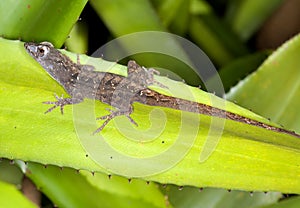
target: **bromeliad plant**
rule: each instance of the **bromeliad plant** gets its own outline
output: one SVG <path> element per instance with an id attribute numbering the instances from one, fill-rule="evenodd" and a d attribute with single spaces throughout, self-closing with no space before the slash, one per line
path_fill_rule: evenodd
<path id="1" fill-rule="evenodd" d="M 49 115 L 43 114 L 47 107 L 41 103 L 53 99 L 54 93 L 67 95 L 61 86 L 52 79 L 23 49 L 24 42 L 0 39 L 0 85 L 1 91 L 0 98 L 1 118 L 0 157 L 15 160 L 26 161 L 25 174 L 53 201 L 60 206 L 109 206 L 122 206 L 128 199 L 133 206 L 154 207 L 165 207 L 169 203 L 153 182 L 165 184 L 175 184 L 179 186 L 216 187 L 227 189 L 239 189 L 249 191 L 278 191 L 288 193 L 299 193 L 299 154 L 300 142 L 298 138 L 282 133 L 278 133 L 237 122 L 226 120 L 222 136 L 210 157 L 203 163 L 199 162 L 200 154 L 206 144 L 205 139 L 209 130 L 210 116 L 200 115 L 200 125 L 201 131 L 197 132 L 195 140 L 191 148 L 181 161 L 169 169 L 159 173 L 133 180 L 129 185 L 128 180 L 115 175 L 111 169 L 97 164 L 83 148 L 75 133 L 72 108 L 67 106 L 63 116 L 58 112 L 53 112 Z M 241 81 L 226 94 L 226 98 L 236 102 L 244 108 L 225 100 L 226 110 L 271 124 L 269 120 L 250 112 L 247 108 L 265 117 L 270 117 L 273 123 L 283 124 L 287 128 L 300 132 L 297 120 L 300 116 L 297 107 L 300 101 L 297 95 L 300 63 L 297 55 L 300 51 L 300 41 L 298 35 L 275 52 L 253 73 Z M 181 111 L 160 108 L 166 115 L 166 126 L 161 135 L 150 143 L 140 143 L 129 141 L 117 131 L 113 123 L 108 126 L 110 130 L 102 133 L 109 144 L 125 155 L 141 159 L 159 154 L 173 145 L 180 122 Z M 133 21 L 131 26 L 122 30 L 117 21 L 113 16 L 116 2 L 126 5 L 119 15 L 135 20 L 134 13 L 130 13 L 130 8 L 142 8 L 149 13 L 145 24 L 146 28 L 164 30 L 165 25 L 173 25 L 180 22 L 170 17 L 163 20 L 164 26 L 160 25 L 152 10 L 146 9 L 151 7 L 148 1 L 130 3 L 120 0 L 113 2 L 107 1 L 90 1 L 106 22 L 113 19 L 108 26 L 116 35 L 137 31 L 138 24 Z M 167 78 L 160 78 L 170 89 L 179 91 L 184 87 L 193 93 L 197 101 L 209 104 L 209 99 L 212 95 L 183 83 L 173 81 Z M 139 128 L 146 130 L 153 120 L 147 121 L 149 113 L 158 108 L 134 103 L 135 111 L 133 117 L 137 122 L 142 124 Z M 92 59 L 97 70 L 106 70 L 109 65 L 115 73 L 125 74 L 126 67 L 118 64 L 112 64 L 102 59 Z M 132 163 L 128 159 L 121 165 L 116 167 L 118 174 L 130 166 L 134 170 L 149 168 L 147 163 L 143 166 Z M 102 115 L 107 106 L 99 102 L 95 104 L 96 115 Z M 7 184 L 1 183 L 2 190 L 8 190 L 8 197 L 19 195 Z M 191 35 L 201 22 L 201 18 L 193 16 L 193 23 L 190 29 Z M 48 39 L 52 35 L 41 29 L 40 36 L 34 39 L 37 41 Z M 175 156 L 171 154 L 152 164 L 153 168 Z M 157 10 L 161 16 L 171 1 L 166 1 Z M 80 121 L 93 131 L 94 127 L 87 118 Z M 63 51 L 75 61 L 76 54 Z M 230 60 L 224 58 L 216 58 L 220 64 Z M 88 57 L 80 54 L 80 60 L 84 62 Z M 276 202 L 280 194 L 271 194 Z M 32 1 L 28 9 L 38 6 Z M 188 138 L 194 132 L 187 132 L 184 138 Z M 123 174 L 128 179 L 137 175 Z M 195 119 L 195 115 L 189 113 L 188 118 Z M 57 47 L 63 43 L 63 37 L 60 42 L 56 42 Z M 105 196 L 103 200 L 91 196 Z M 112 158 L 107 158 L 107 163 L 112 163 Z M 120 119 L 121 124 L 129 121 Z M 86 190 L 84 197 L 80 190 Z M 172 204 L 176 207 L 176 203 L 170 198 Z M 101 10 L 105 2 L 106 10 Z M 78 7 L 76 11 L 80 11 L 83 7 Z M 20 198 L 20 204 L 26 203 Z M 17 163 L 24 168 L 21 161 Z M 71 28 L 71 24 L 61 23 L 67 25 Z M 284 86 L 280 83 L 290 83 Z M 46 169 L 41 165 L 48 165 Z M 147 196 L 151 194 L 151 201 Z M 148 186 L 146 182 L 152 181 Z M 75 170 L 80 170 L 78 175 Z"/>

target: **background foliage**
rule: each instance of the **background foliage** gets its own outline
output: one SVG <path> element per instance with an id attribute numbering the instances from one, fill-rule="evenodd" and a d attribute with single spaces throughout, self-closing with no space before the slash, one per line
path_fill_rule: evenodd
<path id="1" fill-rule="evenodd" d="M 299 196 L 293 196 L 278 202 L 287 196 L 279 192 L 297 193 L 299 177 L 298 164 L 300 147 L 297 142 L 290 150 L 291 154 L 284 153 L 285 149 L 275 142 L 277 157 L 267 161 L 265 168 L 259 167 L 258 177 L 264 177 L 262 173 L 274 178 L 274 183 L 279 184 L 278 192 L 259 192 L 227 191 L 223 189 L 205 188 L 199 192 L 199 188 L 183 187 L 172 185 L 163 186 L 156 183 L 136 179 L 130 180 L 115 175 L 111 176 L 98 172 L 91 174 L 92 169 L 78 173 L 75 169 L 49 165 L 46 169 L 42 164 L 48 163 L 46 155 L 38 154 L 47 150 L 34 151 L 39 147 L 39 142 L 21 143 L 14 134 L 18 131 L 20 135 L 30 135 L 28 141 L 36 136 L 47 133 L 43 123 L 37 121 L 33 114 L 21 120 L 11 106 L 28 106 L 28 94 L 40 103 L 46 99 L 41 94 L 43 90 L 59 93 L 63 91 L 60 86 L 49 78 L 45 72 L 38 70 L 38 64 L 25 57 L 21 43 L 9 40 L 34 41 L 51 41 L 56 47 L 67 46 L 71 52 L 92 54 L 102 44 L 115 37 L 134 32 L 151 30 L 172 32 L 187 38 L 204 50 L 217 67 L 227 93 L 225 97 L 289 129 L 299 132 L 299 80 L 300 65 L 298 55 L 300 51 L 299 36 L 282 46 L 265 61 L 272 51 L 299 31 L 299 27 L 289 19 L 293 9 L 285 11 L 286 8 L 299 8 L 299 3 L 289 7 L 292 1 L 255 1 L 245 0 L 241 1 L 163 0 L 112 0 L 75 0 L 71 2 L 67 0 L 53 0 L 46 3 L 37 0 L 19 1 L 8 0 L 0 2 L 0 34 L 4 38 L 0 44 L 1 63 L 1 115 L 0 157 L 4 158 L 0 164 L 0 205 L 4 207 L 36 207 L 16 189 L 22 187 L 23 193 L 27 193 L 26 188 L 33 186 L 25 183 L 24 175 L 28 176 L 40 191 L 29 191 L 41 206 L 50 207 L 55 204 L 61 207 L 231 207 L 299 207 Z M 160 58 L 154 55 L 144 55 L 134 57 L 141 64 L 147 66 L 160 65 L 171 70 L 183 78 L 188 84 L 198 86 L 202 82 L 195 77 L 192 71 L 166 57 Z M 62 146 L 67 156 L 61 159 L 72 165 L 80 151 L 65 145 L 75 145 L 66 138 L 53 149 L 59 150 Z M 272 23 L 284 11 L 285 20 L 277 31 L 272 30 Z M 65 116 L 64 120 L 70 128 L 60 128 L 57 133 L 62 135 L 72 129 L 71 116 Z M 26 123 L 29 118 L 40 128 L 33 131 L 27 128 L 22 129 L 21 122 Z M 244 180 L 249 182 L 248 188 L 242 188 L 251 191 L 251 173 L 244 167 Z M 26 167 L 21 161 L 11 164 L 14 159 L 27 159 L 28 154 L 40 160 L 29 160 Z M 222 188 L 236 187 L 233 174 Z M 52 164 L 58 165 L 59 155 L 54 153 L 51 157 Z M 31 95 L 32 91 L 17 91 L 25 87 L 31 87 L 37 94 Z M 257 149 L 257 161 L 262 159 L 262 149 Z M 8 146 L 16 147 L 13 155 Z M 286 176 L 287 180 L 278 177 L 278 173 Z M 162 177 L 167 182 L 174 179 Z M 273 39 L 278 33 L 282 34 L 277 39 Z M 81 167 L 80 160 L 74 167 Z M 264 182 L 257 180 L 253 184 L 259 184 Z M 13 125 L 16 130 L 10 129 Z"/>

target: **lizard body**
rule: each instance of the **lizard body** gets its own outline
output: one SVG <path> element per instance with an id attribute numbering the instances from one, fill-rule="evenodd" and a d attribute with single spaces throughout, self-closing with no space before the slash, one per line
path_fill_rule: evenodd
<path id="1" fill-rule="evenodd" d="M 60 107 L 62 115 L 64 106 L 70 104 L 74 104 L 82 102 L 84 98 L 95 99 L 110 105 L 117 109 L 114 111 L 110 110 L 111 114 L 97 118 L 105 120 L 104 122 L 94 133 L 101 132 L 110 120 L 117 116 L 124 115 L 135 125 L 138 124 L 129 116 L 133 111 L 132 103 L 137 102 L 152 106 L 159 106 L 196 113 L 228 119 L 267 129 L 273 131 L 286 133 L 300 138 L 300 135 L 293 132 L 258 121 L 221 109 L 204 104 L 177 98 L 161 94 L 147 87 L 155 84 L 161 87 L 166 87 L 153 79 L 155 74 L 159 73 L 153 69 L 147 69 L 138 65 L 135 61 L 129 61 L 127 66 L 128 70 L 128 76 L 126 77 L 111 73 L 94 71 L 94 67 L 89 65 L 81 65 L 79 62 L 75 63 L 69 58 L 54 48 L 52 44 L 47 42 L 41 43 L 25 43 L 24 46 L 27 51 L 50 75 L 54 79 L 61 84 L 69 95 L 73 96 L 70 98 L 65 98 L 56 96 L 57 101 L 53 101 L 43 102 L 46 104 L 53 104 L 53 106 L 44 113 L 50 112 L 57 107 Z"/>

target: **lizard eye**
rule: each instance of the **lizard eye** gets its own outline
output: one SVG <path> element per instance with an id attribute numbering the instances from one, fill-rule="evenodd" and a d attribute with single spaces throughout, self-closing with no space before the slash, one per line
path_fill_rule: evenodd
<path id="1" fill-rule="evenodd" d="M 44 49 L 43 48 L 39 48 L 39 53 L 43 54 L 44 53 Z"/>
<path id="2" fill-rule="evenodd" d="M 46 46 L 42 46 L 38 47 L 37 51 L 39 56 L 41 57 L 45 57 L 43 56 L 47 55 L 48 51 L 49 53 L 49 48 Z"/>

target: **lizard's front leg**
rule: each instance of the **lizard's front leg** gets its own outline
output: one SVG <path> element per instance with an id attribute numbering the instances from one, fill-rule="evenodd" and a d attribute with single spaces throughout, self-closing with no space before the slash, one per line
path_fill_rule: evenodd
<path id="1" fill-rule="evenodd" d="M 95 119 L 98 120 L 105 120 L 104 123 L 92 134 L 95 134 L 103 130 L 103 129 L 109 122 L 110 121 L 114 118 L 118 116 L 122 116 L 123 115 L 127 117 L 130 121 L 132 123 L 137 126 L 139 125 L 130 117 L 130 115 L 133 111 L 133 106 L 132 108 L 131 104 L 128 110 L 116 110 L 114 111 L 110 109 L 106 109 L 112 113 L 109 114 Z"/>
<path id="2" fill-rule="evenodd" d="M 55 109 L 55 108 L 60 107 L 61 112 L 63 115 L 63 110 L 65 105 L 70 105 L 79 103 L 83 101 L 83 99 L 81 98 L 63 98 L 63 95 L 60 97 L 56 95 L 55 96 L 57 100 L 58 101 L 47 101 L 42 103 L 47 104 L 53 104 L 54 106 L 48 109 L 45 113 L 45 114 L 50 112 Z"/>
<path id="3" fill-rule="evenodd" d="M 168 87 L 161 83 L 155 80 L 154 77 L 155 74 L 158 75 L 161 73 L 153 68 L 150 68 L 148 69 L 144 67 L 137 64 L 134 60 L 130 60 L 127 65 L 128 73 L 127 79 L 131 81 L 131 83 L 135 83 L 136 86 L 145 87 L 146 89 L 149 85 L 153 85 L 154 84 L 159 86 L 159 87 L 168 89 Z"/>

